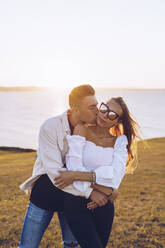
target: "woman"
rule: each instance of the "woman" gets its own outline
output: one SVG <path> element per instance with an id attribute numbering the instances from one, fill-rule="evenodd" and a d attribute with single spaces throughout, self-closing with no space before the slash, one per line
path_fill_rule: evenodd
<path id="1" fill-rule="evenodd" d="M 61 189 L 72 183 L 78 190 L 83 191 L 93 182 L 92 187 L 102 192 L 108 196 L 111 194 L 111 187 L 117 189 L 125 173 L 126 164 L 128 165 L 133 158 L 131 147 L 134 140 L 137 136 L 136 123 L 132 118 L 126 105 L 122 98 L 119 97 L 110 99 L 106 104 L 102 103 L 99 109 L 96 126 L 92 126 L 78 125 L 74 130 L 73 136 L 67 136 L 69 147 L 66 163 L 67 166 L 70 171 L 61 173 L 56 179 L 56 185 Z M 72 231 L 78 242 L 82 248 L 95 247 L 101 248 L 106 247 L 111 230 L 114 214 L 114 208 L 113 203 L 109 202 L 102 207 L 97 207 L 95 203 L 82 197 L 74 196 L 67 194 L 64 198 L 64 211 Z M 121 169 L 121 162 L 122 164 L 122 170 L 118 170 L 119 163 Z M 112 136 L 110 129 L 117 136 Z M 95 209 L 92 212 L 91 209 Z"/>

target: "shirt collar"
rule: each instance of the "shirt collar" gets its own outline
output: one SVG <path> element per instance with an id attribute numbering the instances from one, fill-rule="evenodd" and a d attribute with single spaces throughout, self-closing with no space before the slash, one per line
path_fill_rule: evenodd
<path id="1" fill-rule="evenodd" d="M 71 134 L 71 131 L 69 125 L 68 119 L 68 115 L 69 111 L 68 110 L 66 111 L 62 114 L 62 123 L 64 130 L 66 133 L 67 134 Z"/>

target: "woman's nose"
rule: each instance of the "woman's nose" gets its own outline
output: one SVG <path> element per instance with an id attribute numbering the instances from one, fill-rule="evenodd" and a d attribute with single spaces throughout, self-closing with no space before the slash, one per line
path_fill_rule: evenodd
<path id="1" fill-rule="evenodd" d="M 100 114 L 105 118 L 107 118 L 107 112 L 103 113 Z"/>

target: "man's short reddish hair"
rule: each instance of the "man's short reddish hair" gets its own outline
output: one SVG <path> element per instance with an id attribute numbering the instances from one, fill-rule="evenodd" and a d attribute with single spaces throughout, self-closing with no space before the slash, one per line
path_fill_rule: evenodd
<path id="1" fill-rule="evenodd" d="M 88 84 L 83 84 L 85 85 L 76 86 L 78 87 L 73 88 L 69 95 L 69 104 L 70 108 L 72 108 L 78 105 L 79 103 L 84 97 L 89 96 L 93 96 L 95 95 L 95 91 L 93 87 L 92 86 Z"/>

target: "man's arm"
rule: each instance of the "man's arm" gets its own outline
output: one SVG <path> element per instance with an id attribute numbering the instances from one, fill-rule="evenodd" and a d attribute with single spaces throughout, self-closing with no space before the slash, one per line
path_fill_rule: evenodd
<path id="1" fill-rule="evenodd" d="M 54 178 L 59 175 L 59 171 L 67 171 L 65 170 L 67 169 L 63 168 L 62 156 L 61 151 L 59 147 L 57 133 L 58 125 L 53 127 L 54 123 L 48 123 L 46 122 L 41 126 L 39 136 L 39 142 L 38 155 L 39 155 L 42 162 L 42 165 L 44 168 L 45 173 L 48 174 L 49 177 L 54 184 Z M 84 192 L 81 192 L 74 188 L 73 185 L 64 188 L 63 190 L 74 195 L 84 196 L 84 197 L 88 198 L 91 193 L 93 189 L 92 190 L 89 186 Z M 37 169 L 38 168 L 34 168 L 33 175 Z"/>

